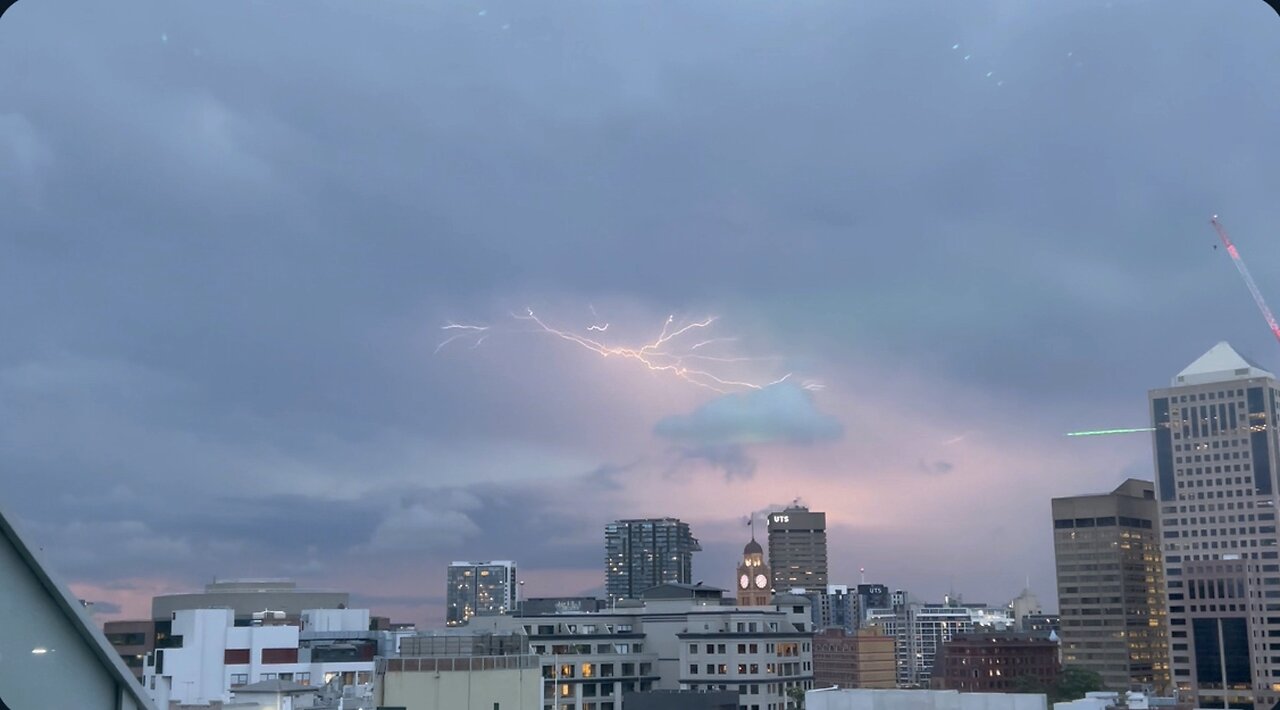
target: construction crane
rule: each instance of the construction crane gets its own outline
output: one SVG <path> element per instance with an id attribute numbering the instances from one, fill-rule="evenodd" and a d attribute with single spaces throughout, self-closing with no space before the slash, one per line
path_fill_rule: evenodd
<path id="1" fill-rule="evenodd" d="M 1219 221 L 1215 214 L 1211 219 L 1211 223 L 1236 267 L 1276 339 L 1280 343 L 1280 327 L 1248 270 L 1237 249 L 1230 239 L 1225 229 Z"/>

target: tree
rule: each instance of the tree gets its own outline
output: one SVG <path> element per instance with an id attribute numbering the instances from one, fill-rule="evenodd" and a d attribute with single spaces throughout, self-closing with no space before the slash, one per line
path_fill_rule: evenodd
<path id="1" fill-rule="evenodd" d="M 787 696 L 797 704 L 794 706 L 800 710 L 804 708 L 805 691 L 802 687 L 791 687 L 786 692 Z"/>
<path id="2" fill-rule="evenodd" d="M 1047 686 L 1033 675 L 1020 675 L 1015 678 L 1013 684 L 1013 692 L 1024 694 L 1043 694 L 1047 696 L 1051 695 L 1054 689 Z"/>
<path id="3" fill-rule="evenodd" d="M 1055 686 L 1049 692 L 1049 703 L 1064 702 L 1084 698 L 1086 693 L 1104 690 L 1104 682 L 1098 673 L 1086 669 L 1075 667 L 1064 667 Z"/>

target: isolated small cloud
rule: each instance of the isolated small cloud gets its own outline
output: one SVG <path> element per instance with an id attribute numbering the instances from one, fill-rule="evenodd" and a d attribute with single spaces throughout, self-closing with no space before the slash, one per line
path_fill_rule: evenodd
<path id="1" fill-rule="evenodd" d="M 939 460 L 931 462 L 921 459 L 918 463 L 918 467 L 921 472 L 930 475 L 941 475 L 949 473 L 954 469 L 954 464 L 943 460 Z"/>
<path id="2" fill-rule="evenodd" d="M 801 445 L 838 439 L 843 435 L 843 425 L 834 417 L 817 410 L 810 392 L 789 383 L 780 383 L 760 390 L 724 395 L 702 406 L 690 414 L 667 417 L 658 422 L 654 430 L 657 435 L 681 444 L 698 447 L 777 443 Z"/>

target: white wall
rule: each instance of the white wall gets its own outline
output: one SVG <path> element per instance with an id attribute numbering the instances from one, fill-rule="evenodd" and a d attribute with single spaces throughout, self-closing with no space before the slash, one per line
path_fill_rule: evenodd
<path id="1" fill-rule="evenodd" d="M 822 689 L 806 692 L 805 707 L 809 710 L 1047 710 L 1047 696 L 1036 694 L 962 693 L 954 691 L 914 690 Z"/>
<path id="2" fill-rule="evenodd" d="M 303 611 L 301 615 L 304 623 L 305 630 L 323 632 L 362 631 L 368 631 L 370 623 L 370 611 L 366 609 L 312 609 Z"/>
<path id="3" fill-rule="evenodd" d="M 163 677 L 155 677 L 153 665 L 144 668 L 144 681 L 149 688 L 154 677 L 156 688 L 149 693 L 158 706 L 167 707 L 170 700 L 193 704 L 205 704 L 215 701 L 228 702 L 231 697 L 233 675 L 244 674 L 247 684 L 263 680 L 263 674 L 289 674 L 310 673 L 310 685 L 323 685 L 325 673 L 363 672 L 372 677 L 373 661 L 266 664 L 262 663 L 262 650 L 286 648 L 298 649 L 300 630 L 294 626 L 235 627 L 233 612 L 227 608 L 176 611 L 171 634 L 183 636 L 182 648 L 164 649 Z M 368 610 L 332 610 L 340 613 L 321 623 L 350 624 L 362 623 L 367 631 Z M 225 654 L 228 649 L 249 649 L 249 664 L 225 664 Z"/>
<path id="4" fill-rule="evenodd" d="M 509 670 L 435 672 L 389 672 L 384 675 L 375 693 L 376 704 L 388 706 L 402 706 L 409 710 L 492 710 L 496 706 L 500 710 L 541 710 L 542 679 L 540 669 L 536 668 Z"/>

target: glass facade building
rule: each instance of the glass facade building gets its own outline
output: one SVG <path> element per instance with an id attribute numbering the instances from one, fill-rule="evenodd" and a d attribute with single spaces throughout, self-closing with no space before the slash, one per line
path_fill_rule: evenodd
<path id="1" fill-rule="evenodd" d="M 662 584 L 671 583 L 692 583 L 692 557 L 694 552 L 701 550 L 699 543 L 692 535 L 688 524 L 673 518 L 650 519 L 621 520 L 607 524 L 605 531 L 606 559 L 606 593 L 611 604 L 622 599 L 639 599 L 644 591 Z"/>

